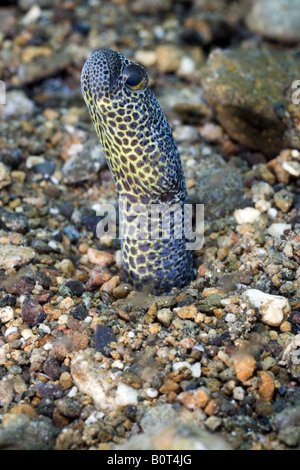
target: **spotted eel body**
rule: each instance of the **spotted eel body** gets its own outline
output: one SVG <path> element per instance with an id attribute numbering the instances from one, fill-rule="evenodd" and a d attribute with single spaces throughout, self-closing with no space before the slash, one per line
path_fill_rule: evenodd
<path id="1" fill-rule="evenodd" d="M 143 67 L 132 62 L 120 53 L 109 49 L 103 49 L 94 52 L 84 65 L 81 80 L 82 92 L 113 177 L 119 205 L 123 280 L 131 284 L 138 290 L 145 288 L 149 291 L 156 293 L 168 292 L 173 287 L 183 287 L 193 279 L 193 259 L 192 252 L 186 249 L 186 239 L 182 230 L 182 239 L 175 235 L 177 218 L 170 216 L 170 234 L 168 238 L 158 222 L 150 224 L 147 218 L 143 237 L 134 224 L 135 214 L 141 214 L 140 206 L 159 215 L 156 209 L 160 203 L 161 219 L 170 212 L 170 208 L 175 204 L 181 208 L 188 203 L 186 185 L 179 153 L 170 128 L 160 106 L 148 86 L 148 75 Z"/>

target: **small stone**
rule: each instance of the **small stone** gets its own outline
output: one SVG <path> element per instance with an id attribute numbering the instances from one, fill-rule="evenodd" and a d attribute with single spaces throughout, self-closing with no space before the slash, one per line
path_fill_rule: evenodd
<path id="1" fill-rule="evenodd" d="M 113 294 L 115 298 L 120 299 L 126 298 L 128 294 L 132 291 L 132 286 L 128 284 L 122 283 L 122 284 L 118 286 L 113 289 Z"/>
<path id="2" fill-rule="evenodd" d="M 49 176 L 53 174 L 55 170 L 55 163 L 52 161 L 48 161 L 44 160 L 46 161 L 33 165 L 32 169 L 37 173 L 42 175 L 46 177 L 47 176 Z"/>
<path id="3" fill-rule="evenodd" d="M 157 47 L 156 52 L 157 62 L 156 60 L 156 65 L 159 72 L 166 73 L 175 72 L 180 67 L 181 61 L 181 57 L 182 53 L 180 49 L 173 45 L 169 44 L 165 44 Z"/>
<path id="4" fill-rule="evenodd" d="M 0 189 L 4 188 L 4 187 L 9 185 L 11 183 L 11 179 L 9 170 L 1 161 L 0 164 Z"/>
<path id="5" fill-rule="evenodd" d="M 170 327 L 169 326 L 173 318 L 173 313 L 170 308 L 164 308 L 157 311 L 157 319 L 160 323 L 166 327 Z"/>
<path id="6" fill-rule="evenodd" d="M 236 375 L 238 379 L 239 380 L 243 382 L 249 380 L 253 375 L 255 371 L 256 367 L 256 362 L 254 358 L 254 357 L 249 354 L 245 353 L 238 353 L 233 356 L 233 363 Z"/>
<path id="7" fill-rule="evenodd" d="M 178 399 L 187 409 L 191 410 L 195 410 L 200 408 L 204 408 L 208 403 L 209 399 L 209 395 L 208 394 L 205 390 L 201 389 L 197 389 L 195 390 L 187 391 L 183 392 L 178 395 Z"/>
<path id="8" fill-rule="evenodd" d="M 267 324 L 271 326 L 278 326 L 284 321 L 284 317 L 288 316 L 291 310 L 288 300 L 284 297 L 267 294 L 259 290 L 255 289 L 248 289 L 245 293 L 253 307 L 258 308 L 260 313 L 262 317 L 262 322 Z"/>
<path id="9" fill-rule="evenodd" d="M 180 387 L 176 382 L 172 380 L 167 378 L 166 380 L 165 378 L 164 384 L 159 388 L 159 392 L 162 394 L 168 394 L 172 392 L 176 392 L 175 393 L 179 391 Z"/>
<path id="10" fill-rule="evenodd" d="M 72 294 L 81 297 L 85 290 L 84 288 L 84 284 L 81 281 L 77 280 L 71 280 L 66 282 L 65 286 L 69 288 Z"/>
<path id="11" fill-rule="evenodd" d="M 293 194 L 286 190 L 285 188 L 274 194 L 274 200 L 276 207 L 284 212 L 288 212 L 291 207 L 293 203 Z"/>
<path id="12" fill-rule="evenodd" d="M 50 379 L 51 380 L 58 380 L 60 376 L 60 368 L 59 361 L 53 356 L 49 356 L 46 360 L 43 366 L 43 371 Z"/>
<path id="13" fill-rule="evenodd" d="M 98 250 L 91 248 L 89 248 L 87 253 L 89 261 L 93 264 L 103 267 L 107 266 L 111 264 L 115 261 L 114 255 L 111 254 L 107 252 Z"/>
<path id="14" fill-rule="evenodd" d="M 19 90 L 14 90 L 6 92 L 6 105 L 0 107 L 0 119 L 7 120 L 13 118 L 24 118 L 29 116 L 33 113 L 35 105 L 33 101 L 29 99 L 23 91 Z"/>
<path id="15" fill-rule="evenodd" d="M 275 389 L 275 384 L 274 380 L 271 375 L 271 374 L 265 371 L 259 371 L 258 373 L 259 383 L 258 394 L 259 392 L 260 398 L 264 401 L 269 402 L 272 400 Z"/>
<path id="16" fill-rule="evenodd" d="M 245 391 L 242 387 L 238 386 L 239 387 L 235 387 L 233 391 L 233 398 L 238 401 L 243 401 L 245 397 Z"/>
<path id="17" fill-rule="evenodd" d="M 63 372 L 60 377 L 59 381 L 64 391 L 65 390 L 70 389 L 73 384 L 72 377 L 70 373 L 68 372 Z"/>
<path id="18" fill-rule="evenodd" d="M 239 225 L 246 224 L 253 224 L 260 215 L 260 211 L 259 210 L 252 207 L 247 207 L 243 209 L 238 209 L 234 212 L 234 216 L 236 221 Z"/>
<path id="19" fill-rule="evenodd" d="M 78 418 L 80 415 L 82 407 L 82 405 L 77 401 L 72 398 L 66 397 L 64 397 L 57 400 L 56 399 L 55 405 L 59 413 L 67 417 L 72 418 Z"/>
<path id="20" fill-rule="evenodd" d="M 3 324 L 8 322 L 13 319 L 14 315 L 14 311 L 12 307 L 8 306 L 1 308 L 0 309 L 0 320 Z"/>
<path id="21" fill-rule="evenodd" d="M 89 273 L 89 278 L 86 284 L 86 290 L 91 291 L 97 290 L 100 287 L 111 278 L 111 275 L 107 272 L 103 271 L 100 272 L 95 269 L 92 269 Z"/>
<path id="22" fill-rule="evenodd" d="M 71 297 L 67 297 L 61 301 L 58 305 L 59 310 L 65 311 L 69 311 L 74 305 L 74 302 L 72 298 Z"/>
<path id="23" fill-rule="evenodd" d="M 192 319 L 196 317 L 197 315 L 197 309 L 194 304 L 190 306 L 186 306 L 175 308 L 173 310 L 174 312 L 179 318 L 184 319 Z"/>
<path id="24" fill-rule="evenodd" d="M 28 221 L 26 217 L 22 214 L 17 214 L 14 212 L 7 211 L 0 208 L 0 220 L 2 225 L 8 230 L 14 232 L 22 233 L 26 233 L 28 230 Z"/>
<path id="25" fill-rule="evenodd" d="M 293 176 L 298 177 L 300 176 L 300 163 L 297 161 L 287 161 L 282 163 L 282 168 L 287 172 Z"/>
<path id="26" fill-rule="evenodd" d="M 222 419 L 215 416 L 209 416 L 205 422 L 206 427 L 211 431 L 213 432 L 217 431 L 220 427 L 222 423 Z"/>
<path id="27" fill-rule="evenodd" d="M 72 307 L 70 312 L 73 317 L 81 321 L 82 321 L 88 316 L 88 312 L 86 307 L 85 304 L 79 304 L 74 307 Z"/>
<path id="28" fill-rule="evenodd" d="M 102 285 L 100 289 L 101 292 L 110 293 L 115 289 L 120 281 L 120 279 L 118 275 L 114 276 L 109 280 Z"/>
<path id="29" fill-rule="evenodd" d="M 284 231 L 289 230 L 292 228 L 291 224 L 281 223 L 274 223 L 270 225 L 267 230 L 268 234 L 275 238 L 280 238 L 284 233 Z"/>
<path id="30" fill-rule="evenodd" d="M 21 310 L 21 314 L 24 321 L 31 324 L 35 322 L 36 318 L 40 315 L 44 313 L 44 309 L 43 308 L 36 299 L 28 297 L 26 297 L 23 302 L 22 305 Z"/>
<path id="31" fill-rule="evenodd" d="M 117 342 L 117 339 L 111 328 L 101 325 L 97 325 L 95 336 L 95 349 L 103 353 L 106 353 L 110 346 L 111 341 L 112 342 Z"/>

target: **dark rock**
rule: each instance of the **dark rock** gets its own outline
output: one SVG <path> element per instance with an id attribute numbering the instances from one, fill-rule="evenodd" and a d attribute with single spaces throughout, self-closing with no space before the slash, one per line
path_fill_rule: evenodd
<path id="1" fill-rule="evenodd" d="M 37 412 L 42 415 L 46 416 L 51 417 L 53 412 L 54 406 L 54 401 L 53 397 L 43 397 L 39 404 L 37 406 Z"/>
<path id="2" fill-rule="evenodd" d="M 45 397 L 51 397 L 56 399 L 61 397 L 63 394 L 63 390 L 61 386 L 59 385 L 44 383 L 39 383 L 41 384 L 37 384 L 34 388 L 36 392 L 37 393 Z"/>
<path id="3" fill-rule="evenodd" d="M 63 229 L 63 233 L 68 237 L 71 242 L 73 242 L 77 241 L 80 237 L 79 233 L 78 232 L 73 226 L 69 225 Z"/>
<path id="4" fill-rule="evenodd" d="M 52 282 L 49 276 L 47 276 L 44 272 L 40 271 L 35 275 L 35 279 L 38 284 L 42 285 L 43 288 L 47 290 L 51 288 Z"/>
<path id="5" fill-rule="evenodd" d="M 27 217 L 22 214 L 17 214 L 13 212 L 10 212 L 4 209 L 0 209 L 0 226 L 10 231 L 21 233 L 26 233 L 28 230 L 28 221 Z"/>
<path id="6" fill-rule="evenodd" d="M 84 285 L 81 281 L 77 280 L 71 280 L 66 282 L 65 286 L 68 287 L 73 295 L 80 296 L 84 293 L 85 290 Z"/>
<path id="7" fill-rule="evenodd" d="M 55 357 L 51 356 L 49 357 L 48 357 L 43 365 L 43 372 L 52 380 L 58 380 L 60 376 L 61 371 L 59 362 Z"/>
<path id="8" fill-rule="evenodd" d="M 77 319 L 82 321 L 88 316 L 88 312 L 86 306 L 83 304 L 79 304 L 71 309 L 71 313 L 73 317 Z"/>
<path id="9" fill-rule="evenodd" d="M 23 302 L 22 305 L 21 310 L 21 314 L 24 321 L 31 324 L 35 322 L 36 318 L 40 315 L 44 313 L 43 307 L 41 306 L 35 298 L 26 297 Z"/>
<path id="10" fill-rule="evenodd" d="M 31 244 L 31 247 L 34 248 L 37 253 L 42 254 L 48 253 L 52 251 L 51 247 L 45 242 L 42 240 L 37 238 L 33 240 Z"/>
<path id="11" fill-rule="evenodd" d="M 72 202 L 68 201 L 61 203 L 59 210 L 61 215 L 62 215 L 67 218 L 70 218 L 74 210 L 74 205 Z"/>
<path id="12" fill-rule="evenodd" d="M 0 301 L 0 307 L 3 307 L 7 306 L 14 307 L 16 304 L 16 298 L 12 296 L 8 295 L 5 295 Z"/>
<path id="13" fill-rule="evenodd" d="M 47 161 L 36 164 L 32 167 L 35 172 L 44 176 L 48 176 L 53 174 L 55 170 L 56 165 L 55 164 L 53 161 Z"/>
<path id="14" fill-rule="evenodd" d="M 103 216 L 91 215 L 86 215 L 82 217 L 82 225 L 84 226 L 91 232 L 96 236 L 96 231 L 98 223 L 103 219 Z"/>
<path id="15" fill-rule="evenodd" d="M 103 353 L 105 353 L 109 347 L 111 342 L 115 342 L 117 341 L 116 337 L 111 328 L 105 326 L 99 325 L 97 325 L 95 336 L 95 349 Z"/>

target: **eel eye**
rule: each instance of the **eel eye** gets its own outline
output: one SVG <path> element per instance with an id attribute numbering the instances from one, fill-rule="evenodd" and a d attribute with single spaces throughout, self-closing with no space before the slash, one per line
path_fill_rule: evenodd
<path id="1" fill-rule="evenodd" d="M 125 68 L 123 72 L 123 76 L 124 82 L 126 87 L 133 91 L 143 92 L 148 86 L 149 82 L 148 74 L 143 67 L 137 64 L 130 64 Z"/>

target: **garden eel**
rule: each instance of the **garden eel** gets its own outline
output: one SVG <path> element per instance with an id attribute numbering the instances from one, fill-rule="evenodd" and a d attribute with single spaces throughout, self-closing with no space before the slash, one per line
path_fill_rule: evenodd
<path id="1" fill-rule="evenodd" d="M 110 49 L 102 49 L 93 52 L 84 65 L 81 78 L 82 93 L 101 144 L 114 181 L 119 207 L 121 248 L 123 281 L 132 284 L 137 291 L 145 289 L 156 294 L 167 292 L 174 287 L 184 287 L 194 278 L 193 258 L 192 251 L 187 249 L 185 234 L 182 228 L 182 238 L 177 237 L 175 231 L 179 221 L 169 209 L 175 203 L 180 209 L 180 217 L 183 218 L 183 206 L 188 203 L 186 184 L 179 153 L 170 128 L 161 108 L 149 87 L 149 81 L 147 73 L 143 67 L 132 62 L 120 53 Z M 151 226 L 148 218 L 143 233 L 143 224 L 134 224 L 137 214 L 142 214 L 140 206 L 150 211 L 150 205 L 154 215 Z M 170 212 L 170 237 L 166 237 L 164 230 L 158 221 L 157 203 L 161 205 L 161 219 Z"/>

